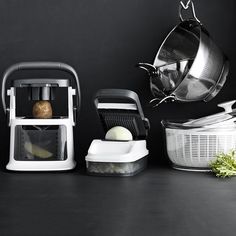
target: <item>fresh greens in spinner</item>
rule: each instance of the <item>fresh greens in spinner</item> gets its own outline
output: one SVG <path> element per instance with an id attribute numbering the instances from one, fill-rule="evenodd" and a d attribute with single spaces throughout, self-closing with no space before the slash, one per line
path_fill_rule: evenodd
<path id="1" fill-rule="evenodd" d="M 234 176 L 236 175 L 236 160 L 235 151 L 233 150 L 226 154 L 224 153 L 220 153 L 217 155 L 215 160 L 210 163 L 210 166 L 212 170 L 216 175 L 218 177 L 222 177 L 222 178 Z"/>

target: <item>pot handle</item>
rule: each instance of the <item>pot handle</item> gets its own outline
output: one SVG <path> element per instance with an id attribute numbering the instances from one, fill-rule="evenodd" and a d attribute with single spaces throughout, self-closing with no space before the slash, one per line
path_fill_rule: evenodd
<path id="1" fill-rule="evenodd" d="M 146 71 L 147 71 L 150 76 L 158 73 L 156 67 L 153 65 L 149 63 L 139 63 L 135 66 L 137 67 L 145 70 Z"/>
<path id="2" fill-rule="evenodd" d="M 180 1 L 179 8 L 179 17 L 181 22 L 185 20 L 184 19 L 182 15 L 182 11 L 184 10 L 188 10 L 190 8 L 192 16 L 192 19 L 196 20 L 199 24 L 200 22 L 200 21 L 197 17 L 195 13 L 195 11 L 194 4 L 192 0 L 188 0 L 186 4 L 183 3 L 183 1 Z"/>
<path id="3" fill-rule="evenodd" d="M 77 94 L 76 98 L 76 106 L 73 108 L 77 110 L 77 118 L 80 109 L 81 101 L 81 97 L 80 86 L 78 76 L 76 72 L 73 67 L 72 67 L 67 64 L 59 62 L 21 62 L 23 63 L 18 63 L 11 66 L 6 70 L 3 76 L 2 83 L 1 97 L 2 99 L 2 105 L 5 113 L 7 113 L 6 101 L 5 98 L 6 87 L 6 82 L 10 75 L 17 71 L 24 70 L 55 70 L 64 71 L 72 75 L 75 81 L 76 85 Z"/>
<path id="4" fill-rule="evenodd" d="M 161 103 L 166 102 L 169 100 L 172 102 L 176 100 L 175 96 L 174 95 L 171 95 L 167 96 L 160 100 L 157 98 L 152 99 L 149 103 L 150 104 L 151 104 L 153 108 L 154 108 L 158 107 Z"/>

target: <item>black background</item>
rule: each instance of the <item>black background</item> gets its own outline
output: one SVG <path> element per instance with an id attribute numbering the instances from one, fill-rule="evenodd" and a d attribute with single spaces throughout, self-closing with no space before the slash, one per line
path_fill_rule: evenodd
<path id="1" fill-rule="evenodd" d="M 208 30 L 216 42 L 229 57 L 231 65 L 230 75 L 224 87 L 217 97 L 208 103 L 170 104 L 162 105 L 156 110 L 147 106 L 151 97 L 147 73 L 134 67 L 137 62 L 152 62 L 160 45 L 167 34 L 178 22 L 178 0 L 71 0 L 1 0 L 0 5 L 0 75 L 12 64 L 23 61 L 61 61 L 72 65 L 78 72 L 82 90 L 82 108 L 78 124 L 75 128 L 75 142 L 76 160 L 80 162 L 75 171 L 59 173 L 15 173 L 3 171 L 9 155 L 9 131 L 3 111 L 0 111 L 1 144 L 0 149 L 0 178 L 1 182 L 0 195 L 0 235 L 86 235 L 90 236 L 103 235 L 115 236 L 126 235 L 181 235 L 233 235 L 236 230 L 235 219 L 236 205 L 235 194 L 236 184 L 235 179 L 218 179 L 211 173 L 184 172 L 171 169 L 167 164 L 167 159 L 163 154 L 165 149 L 160 121 L 167 118 L 194 118 L 213 113 L 221 110 L 216 107 L 217 103 L 235 98 L 236 80 L 235 62 L 236 49 L 235 16 L 236 2 L 232 0 L 195 0 L 196 14 Z M 145 114 L 150 119 L 151 127 L 148 143 L 150 152 L 149 169 L 131 178 L 94 177 L 87 176 L 84 171 L 84 157 L 93 138 L 102 138 L 104 134 L 95 112 L 92 102 L 93 95 L 99 88 L 124 88 L 134 90 L 139 94 Z M 14 75 L 23 77 L 29 74 L 22 73 Z"/>
<path id="2" fill-rule="evenodd" d="M 195 0 L 196 14 L 218 44 L 230 59 L 231 67 L 228 79 L 224 87 L 217 97 L 208 103 L 201 102 L 185 104 L 176 103 L 163 105 L 157 109 L 153 109 L 148 106 L 151 95 L 149 89 L 148 75 L 143 71 L 134 67 L 137 62 L 152 62 L 161 43 L 169 31 L 179 22 L 178 15 L 178 0 L 121 0 L 117 1 L 99 0 L 95 1 L 79 0 L 56 0 L 39 1 L 26 0 L 22 1 L 10 0 L 0 2 L 0 75 L 9 65 L 23 61 L 59 61 L 67 63 L 73 66 L 79 74 L 82 94 L 82 108 L 78 123 L 74 131 L 75 137 L 76 159 L 80 164 L 84 164 L 84 158 L 90 143 L 95 138 L 102 138 L 104 134 L 96 115 L 92 102 L 93 95 L 99 88 L 124 88 L 136 91 L 140 97 L 146 117 L 150 118 L 151 130 L 148 139 L 148 146 L 151 154 L 149 160 L 150 165 L 167 164 L 167 159 L 163 156 L 164 150 L 162 131 L 160 121 L 167 118 L 194 118 L 213 113 L 219 110 L 216 106 L 217 103 L 235 98 L 236 73 L 235 68 L 236 42 L 235 25 L 235 12 L 236 4 L 234 0 L 223 1 L 217 0 Z M 3 169 L 8 159 L 9 141 L 9 132 L 3 111 L 1 111 L 0 116 L 1 143 L 0 148 L 2 155 L 0 164 Z"/>

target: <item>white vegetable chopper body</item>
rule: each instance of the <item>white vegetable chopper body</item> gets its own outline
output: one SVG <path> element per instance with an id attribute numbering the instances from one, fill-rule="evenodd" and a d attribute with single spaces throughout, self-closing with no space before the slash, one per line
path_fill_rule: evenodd
<path id="1" fill-rule="evenodd" d="M 57 62 L 26 62 L 16 64 L 8 68 L 3 76 L 2 87 L 2 102 L 4 110 L 7 115 L 10 128 L 10 153 L 9 162 L 6 167 L 8 170 L 21 171 L 57 171 L 73 169 L 76 164 L 74 157 L 73 127 L 75 124 L 75 112 L 78 112 L 80 105 L 80 90 L 78 77 L 76 71 L 70 66 L 66 64 Z M 29 100 L 48 101 L 54 100 L 54 89 L 60 88 L 64 88 L 68 96 L 67 100 L 68 108 L 67 115 L 54 117 L 47 119 L 40 119 L 27 116 L 17 116 L 16 111 L 16 99 L 17 89 L 26 88 L 29 90 Z M 16 79 L 12 80 L 11 87 L 7 90 L 7 94 L 9 97 L 9 106 L 6 106 L 5 95 L 6 80 L 14 73 L 22 70 L 51 70 L 64 71 L 71 75 L 75 81 L 76 89 L 73 89 L 69 79 L 42 78 L 38 79 L 34 78 L 26 79 Z M 74 96 L 76 99 L 75 105 L 73 104 Z"/>
<path id="2" fill-rule="evenodd" d="M 142 171 L 146 167 L 147 157 L 149 153 L 146 146 L 146 139 L 149 128 L 149 121 L 144 117 L 141 105 L 137 94 L 130 90 L 114 89 L 103 89 L 98 91 L 95 97 L 95 106 L 105 132 L 114 127 L 121 126 L 127 129 L 132 133 L 133 139 L 129 141 L 111 140 L 97 139 L 93 140 L 89 148 L 87 156 L 85 157 L 87 170 L 87 173 L 92 175 L 113 176 L 132 176 Z"/>

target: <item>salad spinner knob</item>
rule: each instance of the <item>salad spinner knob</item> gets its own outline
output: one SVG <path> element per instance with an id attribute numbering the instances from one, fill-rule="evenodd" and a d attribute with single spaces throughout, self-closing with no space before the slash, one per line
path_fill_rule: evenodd
<path id="1" fill-rule="evenodd" d="M 236 101 L 236 100 L 230 100 L 232 101 L 228 101 L 223 103 L 218 104 L 218 107 L 220 107 L 224 109 L 225 109 L 225 113 L 229 113 L 232 112 L 232 107 L 233 105 Z"/>

